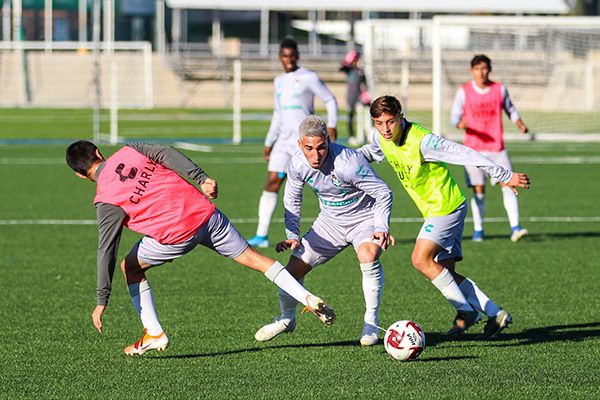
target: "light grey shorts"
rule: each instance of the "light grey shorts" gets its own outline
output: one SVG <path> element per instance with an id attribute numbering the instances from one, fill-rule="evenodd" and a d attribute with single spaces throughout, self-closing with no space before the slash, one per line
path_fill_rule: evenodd
<path id="1" fill-rule="evenodd" d="M 291 144 L 287 143 L 280 142 L 276 142 L 273 147 L 270 156 L 268 164 L 268 171 L 271 172 L 286 173 L 288 168 L 289 163 L 293 155 L 298 148 L 296 143 Z"/>
<path id="2" fill-rule="evenodd" d="M 468 211 L 467 202 L 465 201 L 450 214 L 445 216 L 440 216 L 427 218 L 422 226 L 417 239 L 426 239 L 434 242 L 444 249 L 436 255 L 435 260 L 438 262 L 451 259 L 458 261 L 462 260 L 462 239 L 464 227 L 464 222 Z"/>
<path id="3" fill-rule="evenodd" d="M 215 209 L 214 213 L 205 224 L 200 227 L 193 237 L 181 243 L 175 244 L 162 244 L 150 237 L 144 237 L 132 248 L 131 253 L 136 254 L 138 259 L 149 264 L 154 266 L 169 262 L 182 256 L 189 252 L 198 245 L 202 245 L 215 251 L 219 254 L 232 259 L 242 254 L 248 246 L 247 242 L 236 228 L 220 210 Z"/>
<path id="4" fill-rule="evenodd" d="M 483 171 L 475 166 L 465 166 L 465 176 L 466 182 L 468 187 L 477 186 L 481 186 L 485 185 L 487 174 Z M 479 152 L 491 160 L 508 170 L 512 171 L 512 166 L 510 158 L 507 153 L 506 149 L 499 152 Z M 492 178 L 490 181 L 492 185 L 496 185 L 498 181 Z"/>
<path id="5" fill-rule="evenodd" d="M 300 259 L 313 268 L 328 261 L 347 247 L 352 244 L 356 252 L 362 243 L 371 242 L 379 245 L 378 241 L 372 241 L 371 238 L 374 232 L 374 227 L 372 213 L 367 213 L 368 217 L 360 221 L 357 221 L 349 226 L 345 226 L 337 223 L 330 218 L 318 217 L 315 221 L 310 229 L 304 236 L 301 241 L 301 246 L 293 250 L 292 255 Z"/>

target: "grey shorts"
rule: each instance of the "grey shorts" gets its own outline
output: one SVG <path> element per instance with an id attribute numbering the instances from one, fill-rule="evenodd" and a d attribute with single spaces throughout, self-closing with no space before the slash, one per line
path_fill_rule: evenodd
<path id="1" fill-rule="evenodd" d="M 434 242 L 444 249 L 436 255 L 435 259 L 437 262 L 454 259 L 456 261 L 462 260 L 462 239 L 464 227 L 464 222 L 468 211 L 467 202 L 465 201 L 450 214 L 448 215 L 427 218 L 422 226 L 417 239 L 425 239 Z"/>
<path id="2" fill-rule="evenodd" d="M 369 213 L 367 218 L 357 221 L 349 226 L 345 226 L 337 223 L 329 218 L 318 217 L 315 221 L 310 229 L 304 236 L 301 241 L 301 246 L 293 250 L 292 255 L 300 259 L 312 267 L 315 267 L 326 262 L 335 256 L 351 244 L 352 244 L 356 252 L 360 245 L 366 242 L 371 242 L 379 245 L 379 243 L 371 239 L 374 232 L 373 215 Z"/>
<path id="3" fill-rule="evenodd" d="M 296 143 L 291 144 L 282 142 L 276 142 L 273 147 L 270 156 L 268 164 L 268 171 L 271 172 L 286 173 L 288 168 L 289 163 L 293 155 L 298 148 Z"/>
<path id="4" fill-rule="evenodd" d="M 483 171 L 475 166 L 465 166 L 465 176 L 466 182 L 468 187 L 477 186 L 481 186 L 485 185 L 487 174 Z M 510 158 L 506 150 L 503 150 L 499 152 L 479 152 L 491 160 L 508 170 L 512 171 L 512 166 Z M 492 185 L 496 185 L 498 181 L 492 178 L 490 181 Z"/>
<path id="5" fill-rule="evenodd" d="M 232 259 L 237 257 L 244 252 L 248 245 L 247 241 L 243 237 L 236 228 L 220 210 L 215 209 L 214 213 L 206 223 L 200 227 L 193 237 L 181 243 L 175 244 L 162 244 L 150 237 L 144 237 L 132 248 L 131 253 L 136 254 L 138 259 L 149 264 L 154 266 L 169 262 L 182 256 L 189 252 L 198 245 L 202 245 L 215 251 L 219 254 Z"/>

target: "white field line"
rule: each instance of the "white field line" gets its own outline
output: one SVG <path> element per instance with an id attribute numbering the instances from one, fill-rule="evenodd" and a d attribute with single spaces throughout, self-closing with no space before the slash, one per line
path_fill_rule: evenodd
<path id="1" fill-rule="evenodd" d="M 0 220 L 0 226 L 21 225 L 96 225 L 97 221 L 93 219 L 7 219 L 5 220 Z M 535 217 L 529 217 L 521 218 L 522 221 L 531 222 L 544 222 L 565 223 L 582 222 L 595 223 L 600 222 L 600 216 L 576 217 L 563 216 Z M 423 223 L 423 218 L 403 218 L 395 217 L 390 220 L 391 223 L 401 224 L 406 223 Z M 231 218 L 230 220 L 235 224 L 254 224 L 258 223 L 258 218 Z M 507 218 L 499 217 L 485 218 L 485 222 L 496 223 L 503 223 L 507 222 Z M 284 222 L 284 218 L 274 218 L 271 222 L 280 223 Z M 471 222 L 471 218 L 467 218 L 467 222 Z"/>

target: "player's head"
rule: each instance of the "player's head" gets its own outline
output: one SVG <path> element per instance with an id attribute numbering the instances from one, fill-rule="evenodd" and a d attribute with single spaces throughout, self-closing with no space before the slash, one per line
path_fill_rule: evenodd
<path id="1" fill-rule="evenodd" d="M 310 115 L 303 120 L 299 127 L 299 146 L 311 167 L 317 169 L 322 166 L 327 156 L 329 143 L 329 138 L 326 125 L 324 123 L 318 116 Z"/>
<path id="2" fill-rule="evenodd" d="M 70 168 L 74 170 L 77 176 L 86 179 L 94 180 L 94 178 L 90 172 L 94 166 L 105 160 L 96 146 L 91 142 L 84 140 L 80 140 L 69 145 L 66 151 L 66 161 Z"/>
<path id="3" fill-rule="evenodd" d="M 393 96 L 386 95 L 378 98 L 371 104 L 370 113 L 376 128 L 381 135 L 386 140 L 390 140 L 397 141 L 401 133 L 401 122 L 403 118 L 402 106 L 399 100 Z"/>
<path id="4" fill-rule="evenodd" d="M 297 63 L 299 59 L 298 45 L 296 41 L 292 37 L 287 37 L 280 42 L 279 59 L 286 73 L 295 71 L 298 67 Z"/>
<path id="5" fill-rule="evenodd" d="M 478 54 L 473 57 L 471 61 L 471 74 L 476 84 L 481 87 L 486 86 L 489 82 L 489 74 L 492 70 L 491 60 L 487 56 L 482 54 Z"/>

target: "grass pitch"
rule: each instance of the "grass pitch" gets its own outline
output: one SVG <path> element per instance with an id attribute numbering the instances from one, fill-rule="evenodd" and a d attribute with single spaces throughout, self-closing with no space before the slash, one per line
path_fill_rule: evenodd
<path id="1" fill-rule="evenodd" d="M 170 346 L 164 354 L 148 353 L 140 358 L 129 358 L 121 351 L 139 338 L 142 332 L 120 272 L 115 273 L 113 292 L 104 320 L 104 332 L 99 336 L 92 327 L 90 315 L 95 305 L 95 266 L 97 230 L 93 205 L 94 184 L 78 180 L 64 163 L 64 146 L 0 146 L 0 179 L 3 185 L 0 206 L 0 398 L 217 398 L 456 398 L 597 398 L 600 394 L 600 299 L 598 295 L 600 243 L 598 144 L 579 145 L 522 143 L 509 146 L 516 170 L 529 172 L 534 186 L 520 196 L 522 223 L 532 235 L 515 245 L 508 240 L 508 227 L 499 189 L 488 187 L 486 239 L 482 244 L 464 240 L 464 259 L 458 270 L 475 280 L 491 298 L 513 314 L 515 323 L 495 341 L 477 340 L 484 324 L 475 325 L 461 340 L 448 340 L 443 336 L 455 314 L 435 288 L 410 266 L 410 251 L 421 223 L 412 221 L 420 216 L 385 163 L 375 168 L 394 190 L 393 233 L 399 242 L 382 256 L 386 277 L 380 324 L 385 327 L 402 318 L 417 321 L 425 331 L 428 346 L 415 362 L 399 363 L 388 357 L 381 344 L 367 349 L 358 345 L 363 309 L 359 267 L 353 253 L 348 249 L 307 276 L 306 287 L 333 304 L 339 317 L 335 325 L 326 329 L 311 315 L 299 315 L 296 331 L 263 344 L 254 341 L 254 332 L 278 313 L 276 287 L 263 277 L 203 248 L 148 273 L 161 321 L 170 338 Z M 220 196 L 216 203 L 248 238 L 254 233 L 258 200 L 266 174 L 260 143 L 237 146 L 214 145 L 209 153 L 184 151 L 220 183 Z M 316 215 L 318 206 L 313 193 L 306 191 L 303 212 L 305 230 Z M 272 227 L 272 242 L 283 237 L 281 206 Z M 121 243 L 120 257 L 137 241 L 138 235 L 126 231 Z M 289 255 L 267 250 L 268 254 L 285 263 Z M 453 174 L 464 189 L 461 168 L 453 168 Z M 75 138 L 57 130 L 54 137 Z M 469 236 L 473 227 L 468 221 L 464 234 Z M 106 156 L 116 149 L 101 146 Z M 264 132 L 268 120 L 256 124 Z M 32 122 L 32 130 L 39 132 L 41 127 Z"/>

